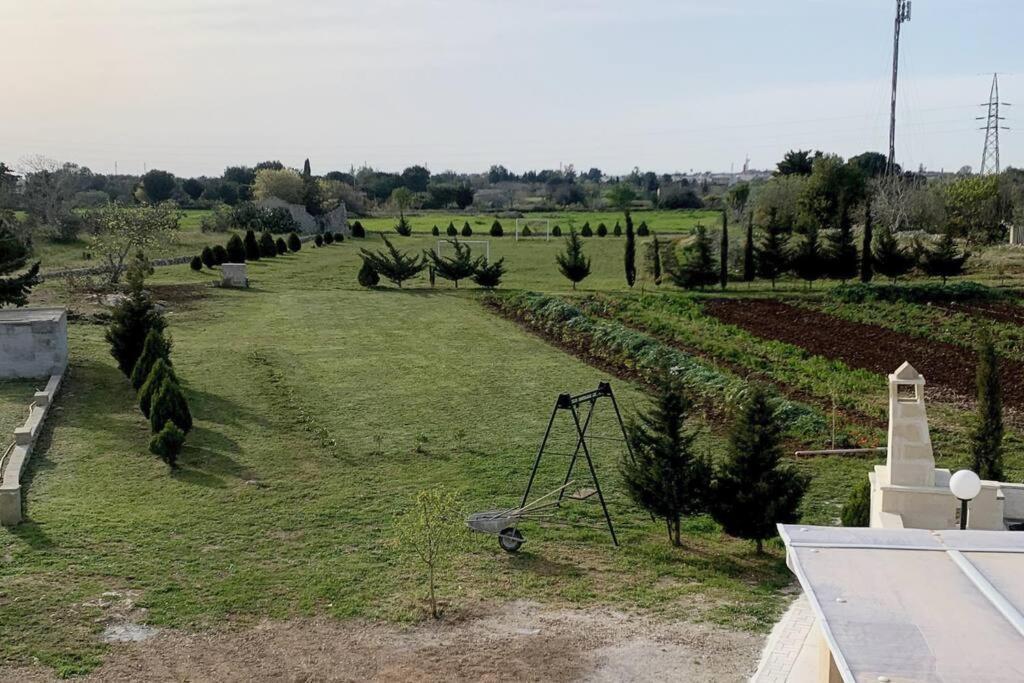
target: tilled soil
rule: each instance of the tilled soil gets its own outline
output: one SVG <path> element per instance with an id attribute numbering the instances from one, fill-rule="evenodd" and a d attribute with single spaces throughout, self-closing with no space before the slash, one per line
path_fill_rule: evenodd
<path id="1" fill-rule="evenodd" d="M 797 346 L 813 354 L 842 361 L 849 366 L 887 375 L 895 370 L 904 361 L 908 361 L 925 376 L 929 386 L 962 398 L 974 397 L 977 353 L 967 348 L 900 333 L 880 326 L 851 322 L 820 312 L 769 299 L 709 300 L 705 305 L 706 312 L 724 322 L 738 326 L 762 338 L 777 340 Z M 1018 410 L 1024 407 L 1024 364 L 1001 358 L 1000 365 L 1004 402 L 1007 406 Z"/>
<path id="2" fill-rule="evenodd" d="M 425 623 L 409 628 L 386 624 L 328 619 L 264 622 L 249 629 L 195 634 L 165 631 L 143 642 L 117 644 L 102 666 L 84 680 L 123 681 L 216 681 L 235 680 L 258 681 L 582 681 L 741 681 L 753 674 L 763 637 L 706 625 L 662 622 L 606 609 L 571 610 L 546 608 L 520 600 L 466 619 Z M 53 674 L 40 668 L 0 669 L 0 681 L 50 681 Z"/>

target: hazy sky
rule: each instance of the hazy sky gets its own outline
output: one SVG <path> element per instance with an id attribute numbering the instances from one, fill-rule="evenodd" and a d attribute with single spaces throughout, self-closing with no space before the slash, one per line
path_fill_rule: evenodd
<path id="1" fill-rule="evenodd" d="M 419 162 L 434 170 L 476 171 L 500 162 L 517 171 L 568 163 L 618 174 L 636 166 L 661 172 L 739 168 L 748 154 L 753 168 L 771 167 L 789 147 L 818 148 L 847 155 L 887 148 L 891 36 L 895 0 L 220 0 L 0 0 L 0 44 L 5 54 L 0 86 L 0 159 L 10 163 L 33 153 L 85 164 L 97 171 L 141 172 L 144 165 L 186 175 L 220 173 L 225 166 L 274 158 L 296 167 L 308 156 L 316 173 L 363 164 L 394 170 Z M 916 0 L 904 31 L 898 155 L 904 166 L 954 169 L 980 163 L 983 133 L 976 129 L 993 71 L 1001 71 L 1004 100 L 1015 102 L 1024 84 L 1024 3 L 1019 0 Z M 1004 134 L 1003 164 L 1024 165 L 1023 129 Z"/>

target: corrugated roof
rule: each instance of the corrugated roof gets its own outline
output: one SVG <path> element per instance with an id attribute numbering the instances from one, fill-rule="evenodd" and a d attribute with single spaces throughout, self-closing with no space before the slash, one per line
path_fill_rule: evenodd
<path id="1" fill-rule="evenodd" d="M 787 547 L 787 559 L 816 613 L 840 672 L 846 681 L 1024 681 L 1024 533 L 1019 532 L 815 527 L 778 525 Z"/>

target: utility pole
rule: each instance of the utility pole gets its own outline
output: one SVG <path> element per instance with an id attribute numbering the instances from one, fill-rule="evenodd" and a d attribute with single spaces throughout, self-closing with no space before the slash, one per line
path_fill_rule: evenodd
<path id="1" fill-rule="evenodd" d="M 898 75 L 899 59 L 899 44 L 902 24 L 911 20 L 911 0 L 896 0 L 896 13 L 894 25 L 894 50 L 893 57 L 891 103 L 890 121 L 889 152 L 887 164 L 887 173 L 892 174 L 895 169 L 895 143 Z"/>
<path id="2" fill-rule="evenodd" d="M 1000 113 L 1000 106 L 1012 106 L 1008 103 L 1000 101 L 998 78 L 998 73 L 994 73 L 988 103 L 979 105 L 987 108 L 987 116 L 975 117 L 979 120 L 986 120 L 986 126 L 979 130 L 985 130 L 985 141 L 980 170 L 980 175 L 993 174 L 999 174 L 1001 170 L 1000 163 L 1000 130 L 1010 130 L 1007 126 L 1000 125 L 1005 118 Z"/>

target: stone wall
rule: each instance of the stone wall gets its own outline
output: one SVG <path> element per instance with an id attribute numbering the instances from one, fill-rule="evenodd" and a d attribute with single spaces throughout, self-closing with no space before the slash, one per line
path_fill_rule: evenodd
<path id="1" fill-rule="evenodd" d="M 322 216 L 320 221 L 306 211 L 305 206 L 289 203 L 276 197 L 270 197 L 256 202 L 257 206 L 267 209 L 282 208 L 288 211 L 299 227 L 300 232 L 308 234 L 323 232 L 342 232 L 347 238 L 351 235 L 347 220 L 347 210 L 343 202 L 332 211 Z"/>
<path id="2" fill-rule="evenodd" d="M 63 372 L 67 364 L 68 355 L 66 310 L 62 308 L 20 308 L 0 311 L 0 379 L 13 378 L 33 378 L 46 377 Z"/>

